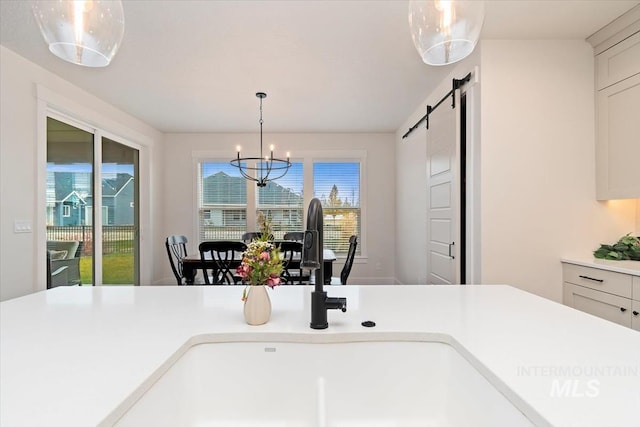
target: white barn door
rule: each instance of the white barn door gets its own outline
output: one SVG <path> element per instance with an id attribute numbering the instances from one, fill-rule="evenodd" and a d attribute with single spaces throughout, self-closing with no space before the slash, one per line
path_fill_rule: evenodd
<path id="1" fill-rule="evenodd" d="M 459 115 L 457 109 L 451 108 L 451 104 L 446 102 L 430 113 L 428 120 L 427 139 L 427 262 L 427 284 L 456 284 L 460 282 L 459 229 L 460 220 L 459 207 L 459 191 L 460 185 L 459 172 L 460 130 Z M 460 105 L 460 91 L 454 91 L 456 107 Z"/>

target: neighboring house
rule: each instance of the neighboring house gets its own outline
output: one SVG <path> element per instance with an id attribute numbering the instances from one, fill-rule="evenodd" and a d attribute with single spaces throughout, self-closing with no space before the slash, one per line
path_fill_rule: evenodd
<path id="1" fill-rule="evenodd" d="M 47 172 L 47 224 L 51 226 L 68 226 L 91 225 L 92 221 L 93 197 L 91 189 L 91 173 L 81 172 Z M 102 180 L 103 225 L 132 225 L 134 221 L 134 178 L 129 173 L 120 173 Z"/>
<path id="2" fill-rule="evenodd" d="M 87 204 L 86 200 L 91 188 L 90 184 L 91 174 L 87 173 L 63 172 L 47 172 L 47 187 L 46 191 L 47 209 L 47 225 L 70 226 L 85 225 L 87 218 Z"/>
<path id="3" fill-rule="evenodd" d="M 224 172 L 220 171 L 203 179 L 202 199 L 202 212 L 204 223 L 211 226 L 220 227 L 246 226 L 246 192 L 247 184 L 245 179 L 241 177 L 231 177 Z M 266 212 L 273 225 L 302 225 L 303 200 L 302 196 L 274 182 L 269 182 L 267 186 L 258 191 L 258 208 Z"/>
<path id="4" fill-rule="evenodd" d="M 135 185 L 133 176 L 127 173 L 119 173 L 112 177 L 102 179 L 102 196 L 103 216 L 102 221 L 103 225 L 134 225 L 134 203 Z M 89 204 L 92 205 L 91 196 L 89 196 Z"/>

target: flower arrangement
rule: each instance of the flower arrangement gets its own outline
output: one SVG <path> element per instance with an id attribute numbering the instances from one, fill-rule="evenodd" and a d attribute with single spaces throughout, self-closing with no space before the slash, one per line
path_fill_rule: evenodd
<path id="1" fill-rule="evenodd" d="M 273 288 L 281 283 L 280 275 L 283 269 L 282 261 L 279 252 L 272 243 L 260 239 L 256 239 L 249 243 L 247 249 L 243 254 L 243 258 L 241 264 L 236 271 L 244 283 L 248 286 L 255 286 L 266 285 Z M 247 288 L 243 292 L 243 301 L 246 300 Z"/>
<path id="2" fill-rule="evenodd" d="M 257 220 L 261 236 L 260 240 L 267 241 L 273 238 L 273 229 L 270 220 L 266 217 L 262 211 L 258 211 Z"/>

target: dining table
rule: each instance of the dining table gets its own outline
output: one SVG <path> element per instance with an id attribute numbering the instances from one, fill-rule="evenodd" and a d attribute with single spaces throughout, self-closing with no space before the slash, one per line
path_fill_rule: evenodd
<path id="1" fill-rule="evenodd" d="M 216 261 L 210 258 L 201 259 L 200 254 L 191 254 L 193 255 L 188 255 L 182 259 L 182 266 L 183 276 L 187 285 L 194 285 L 196 275 L 198 270 L 209 269 L 216 269 Z M 330 285 L 333 272 L 333 264 L 336 259 L 335 253 L 330 248 L 323 248 L 323 268 L 325 285 Z M 237 261 L 233 261 L 230 266 L 233 268 L 237 268 L 241 262 L 241 257 L 237 257 Z"/>

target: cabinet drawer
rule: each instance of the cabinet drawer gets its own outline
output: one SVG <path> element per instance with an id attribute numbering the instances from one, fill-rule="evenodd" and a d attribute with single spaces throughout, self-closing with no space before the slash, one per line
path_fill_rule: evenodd
<path id="1" fill-rule="evenodd" d="M 572 264 L 563 264 L 563 281 L 616 295 L 630 299 L 632 290 L 632 276 L 627 274 L 618 273 L 599 269 L 580 266 Z"/>
<path id="2" fill-rule="evenodd" d="M 634 75 L 640 73 L 640 33 L 637 33 L 596 56 L 597 90 L 602 89 Z"/>
<path id="3" fill-rule="evenodd" d="M 640 276 L 632 276 L 632 284 L 633 282 L 632 289 L 632 299 L 637 300 L 635 301 L 640 301 Z"/>
<path id="4" fill-rule="evenodd" d="M 576 309 L 627 327 L 632 327 L 632 307 L 631 300 L 589 288 L 568 283 L 564 283 L 564 303 Z"/>

